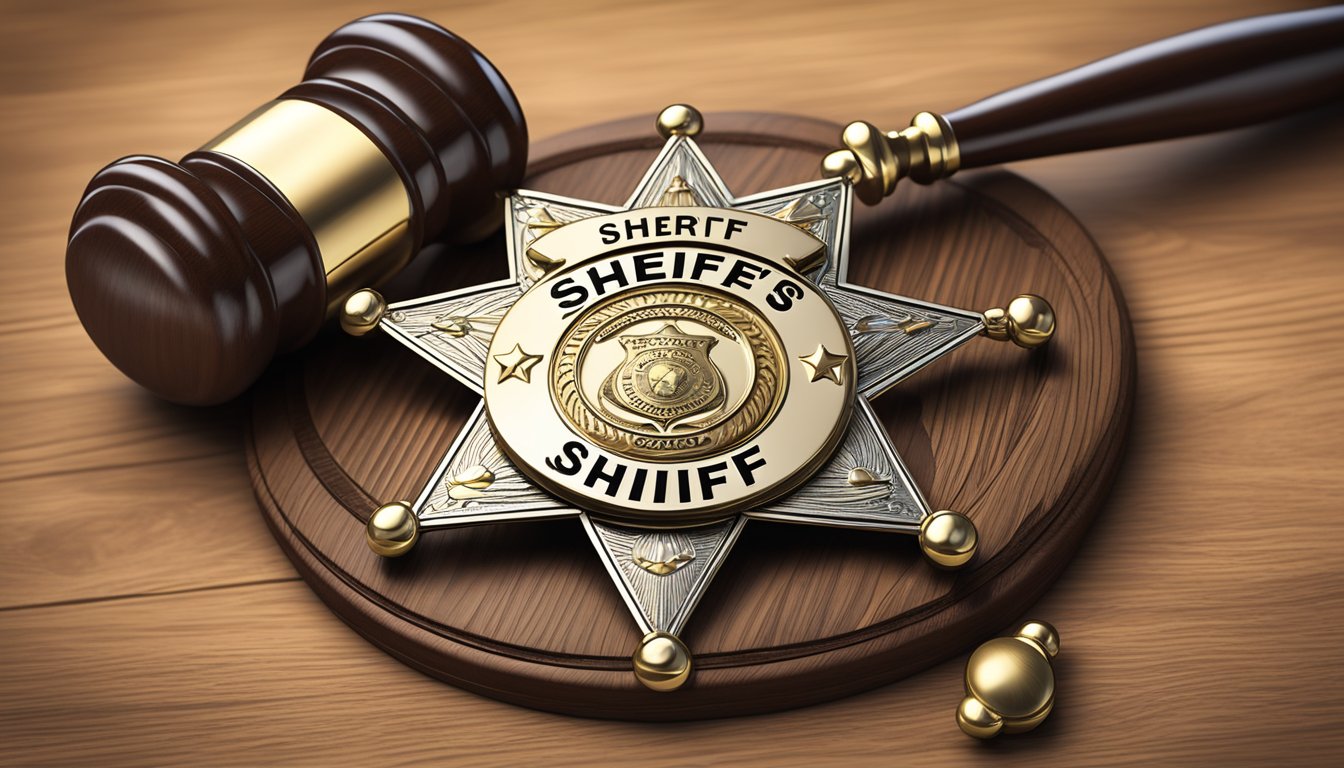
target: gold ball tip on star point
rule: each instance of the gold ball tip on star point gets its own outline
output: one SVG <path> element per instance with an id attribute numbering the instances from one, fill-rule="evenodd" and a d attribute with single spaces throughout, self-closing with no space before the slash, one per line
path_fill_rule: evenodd
<path id="1" fill-rule="evenodd" d="M 664 139 L 679 135 L 693 137 L 700 134 L 703 129 L 703 117 L 697 109 L 689 105 L 683 104 L 673 104 L 663 109 L 657 117 L 657 130 Z"/>
<path id="2" fill-rule="evenodd" d="M 366 530 L 368 545 L 372 551 L 382 557 L 398 557 L 410 551 L 418 540 L 419 532 L 417 518 L 408 503 L 399 501 L 381 505 L 370 518 Z"/>
<path id="3" fill-rule="evenodd" d="M 385 314 L 387 306 L 381 294 L 371 289 L 362 289 L 350 295 L 342 305 L 339 317 L 342 329 L 347 333 L 354 336 L 362 336 L 374 330 Z"/>
<path id="4" fill-rule="evenodd" d="M 959 513 L 947 510 L 942 510 L 926 517 L 921 524 L 919 535 L 920 547 L 927 558 L 936 565 L 942 568 L 954 569 L 963 566 L 974 557 L 978 542 L 978 535 L 974 524 L 965 516 Z"/>
<path id="5" fill-rule="evenodd" d="M 647 688 L 662 692 L 675 690 L 683 685 L 689 677 L 692 667 L 692 658 L 688 648 L 678 637 L 669 633 L 656 631 L 645 635 L 633 656 L 634 673 L 637 679 Z"/>
<path id="6" fill-rule="evenodd" d="M 1013 299 L 1004 312 L 1008 337 L 1019 347 L 1033 349 L 1044 345 L 1053 337 L 1056 326 L 1056 320 L 1053 308 L 1044 298 L 1030 294 L 1022 294 Z"/>

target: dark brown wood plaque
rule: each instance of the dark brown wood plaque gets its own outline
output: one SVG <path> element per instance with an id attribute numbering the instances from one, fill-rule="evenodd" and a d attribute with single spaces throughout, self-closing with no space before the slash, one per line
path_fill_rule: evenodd
<path id="1" fill-rule="evenodd" d="M 257 499 L 277 538 L 304 578 L 341 618 L 379 647 L 410 666 L 464 688 L 516 704 L 578 715 L 647 720 L 706 718 L 777 710 L 833 699 L 894 681 L 958 653 L 1019 618 L 1062 571 L 1106 494 L 1122 455 L 1134 393 L 1134 342 L 1123 299 L 1101 252 L 1069 212 L 1037 187 L 1007 172 L 979 172 L 927 187 L 908 184 L 877 208 L 856 207 L 850 280 L 897 293 L 973 310 L 999 306 L 1021 291 L 1046 295 L 1056 308 L 1060 329 L 1049 348 L 1033 353 L 977 338 L 877 400 L 875 408 L 931 505 L 968 513 L 981 533 L 978 559 L 958 573 L 938 572 L 921 559 L 914 537 L 751 522 L 683 634 L 698 665 L 690 684 L 670 694 L 647 691 L 634 680 L 629 658 L 641 636 L 577 520 L 496 525 L 427 534 L 411 555 L 391 562 L 375 557 L 364 544 L 364 521 L 379 502 L 416 496 L 476 402 L 476 396 L 381 334 L 357 340 L 330 330 L 300 355 L 281 361 L 256 389 L 247 452 Z M 838 137 L 837 125 L 780 115 L 709 115 L 700 145 L 738 197 L 815 178 L 817 163 Z M 660 147 L 651 116 L 584 129 L 537 145 L 525 187 L 611 203 L 622 203 Z M 469 249 L 432 247 L 384 292 L 393 301 L 503 276 L 503 239 Z"/>

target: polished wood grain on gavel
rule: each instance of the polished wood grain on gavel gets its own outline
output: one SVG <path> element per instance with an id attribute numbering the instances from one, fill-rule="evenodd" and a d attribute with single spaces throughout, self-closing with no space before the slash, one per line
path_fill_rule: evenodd
<path id="1" fill-rule="evenodd" d="M 508 85 L 491 64 L 466 42 L 428 21 L 386 13 L 347 24 L 320 43 L 302 81 L 178 163 L 147 156 L 125 157 L 95 175 L 75 212 L 67 253 L 67 279 L 76 311 L 95 344 L 128 376 L 167 399 L 196 405 L 223 401 L 242 393 L 275 355 L 304 345 L 352 290 L 377 284 L 396 272 L 430 239 L 477 240 L 502 222 L 496 195 L 515 187 L 524 171 L 527 143 L 524 118 Z M 1344 92 L 1344 8 L 1333 7 L 1240 20 L 1176 36 L 1002 93 L 944 115 L 920 113 L 904 131 L 885 133 L 866 123 L 851 124 L 842 137 L 845 148 L 825 158 L 823 172 L 847 176 L 864 202 L 877 203 L 904 176 L 925 184 L 963 168 L 1210 132 L 1274 118 L 1336 99 Z"/>
<path id="2" fill-rule="evenodd" d="M 80 320 L 101 351 L 128 376 L 168 400 L 193 404 L 217 403 L 240 394 L 259 376 L 273 356 L 304 345 L 347 293 L 395 275 L 431 238 L 477 241 L 496 229 L 501 221 L 498 192 L 515 187 L 525 170 L 528 143 L 524 117 L 509 86 L 492 64 L 466 41 L 428 21 L 400 14 L 379 14 L 348 23 L 322 41 L 311 56 L 302 81 L 178 163 L 151 156 L 124 157 L 96 174 L 74 214 L 67 254 L 67 283 Z"/>

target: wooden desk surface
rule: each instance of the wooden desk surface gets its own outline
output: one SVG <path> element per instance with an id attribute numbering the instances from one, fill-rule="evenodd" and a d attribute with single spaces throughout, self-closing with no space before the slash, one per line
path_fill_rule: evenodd
<path id="1" fill-rule="evenodd" d="M 1128 458 L 1112 498 L 1069 571 L 1030 614 L 1056 623 L 1064 638 L 1057 712 L 1034 734 L 981 745 L 961 736 L 952 719 L 964 657 L 870 694 L 781 715 L 664 726 L 581 720 L 523 710 L 455 690 L 402 667 L 346 629 L 300 581 L 272 541 L 252 501 L 238 433 L 246 404 L 196 411 L 155 402 L 106 363 L 77 324 L 65 290 L 61 260 L 70 213 L 86 181 L 105 161 L 137 151 L 177 158 L 297 79 L 308 52 L 329 29 L 374 9 L 360 2 L 232 3 L 5 3 L 0 31 L 0 282 L 6 294 L 0 356 L 0 762 L 29 765 L 352 763 L 551 764 L 1107 764 L 1326 764 L 1344 759 L 1344 527 L 1344 344 L 1337 307 L 1344 288 L 1344 112 L 1336 109 L 1232 134 L 1025 164 L 1017 168 L 1071 206 L 1110 257 L 1128 297 L 1140 349 L 1138 407 Z M 1189 4 L 1123 2 L 771 3 L 398 3 L 455 29 L 489 54 L 514 84 L 536 137 L 689 99 L 703 110 L 774 110 L 897 126 L 920 108 L 947 110 L 992 92 L 1185 28 L 1297 5 L 1224 1 Z"/>

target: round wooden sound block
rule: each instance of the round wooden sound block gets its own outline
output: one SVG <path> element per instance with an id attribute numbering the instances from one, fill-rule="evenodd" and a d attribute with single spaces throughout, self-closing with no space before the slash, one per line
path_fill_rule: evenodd
<path id="1" fill-rule="evenodd" d="M 304 352 L 279 364 L 256 390 L 247 451 L 257 498 L 278 540 L 305 579 L 336 613 L 375 645 L 415 668 L 472 691 L 525 706 L 586 716 L 665 720 L 741 715 L 821 702 L 892 682 L 956 654 L 1017 619 L 1058 577 L 1104 499 L 1123 451 L 1133 396 L 1135 346 L 1121 293 L 1099 249 L 1068 211 L 1038 188 L 1007 172 L 964 174 L 928 187 L 907 184 L 878 208 L 855 208 L 850 280 L 892 292 L 968 309 L 985 310 L 1027 291 L 1047 296 L 1057 310 L 1058 332 L 1049 347 L 1033 353 L 980 338 L 969 343 L 877 400 L 877 412 L 932 507 L 961 510 L 974 520 L 981 537 L 978 557 L 960 572 L 939 572 L 922 559 L 914 536 L 750 522 L 682 635 L 697 661 L 689 684 L 668 694 L 644 689 L 633 676 L 630 657 L 641 635 L 577 520 L 485 526 L 426 535 L 411 555 L 391 562 L 372 555 L 365 543 L 365 521 L 378 503 L 417 495 L 479 398 L 382 334 L 354 340 L 331 330 Z M 791 116 L 710 115 L 698 143 L 737 196 L 810 180 L 839 135 L 839 126 Z M 585 129 L 536 146 L 527 188 L 610 203 L 622 203 L 662 145 L 649 116 Z M 385 292 L 394 300 L 426 295 L 504 275 L 503 238 L 472 249 L 434 247 Z"/>

